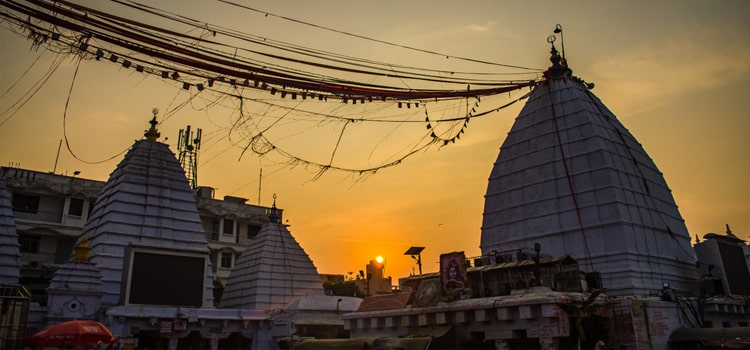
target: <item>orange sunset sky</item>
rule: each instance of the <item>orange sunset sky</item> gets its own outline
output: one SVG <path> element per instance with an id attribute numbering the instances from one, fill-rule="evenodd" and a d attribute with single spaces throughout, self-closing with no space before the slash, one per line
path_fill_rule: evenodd
<path id="1" fill-rule="evenodd" d="M 357 35 L 444 54 L 543 70 L 549 66 L 549 45 L 546 40 L 558 22 L 563 26 L 566 56 L 575 76 L 596 84 L 593 91 L 642 144 L 665 176 L 692 237 L 724 232 L 727 223 L 742 240 L 750 238 L 750 104 L 750 44 L 750 1 L 570 1 L 247 1 L 235 1 L 279 16 L 267 16 L 218 1 L 153 1 L 149 5 L 213 24 L 272 39 L 350 56 L 403 65 L 459 71 L 519 72 L 498 66 L 477 65 L 366 40 L 280 18 L 282 16 Z M 46 77 L 60 56 L 43 49 L 33 50 L 30 42 L 3 22 L 0 28 L 0 165 L 52 172 L 60 140 L 67 134 L 70 150 L 63 144 L 55 172 L 65 174 L 81 171 L 80 177 L 104 180 L 122 158 L 122 153 L 147 130 L 152 108 L 160 109 L 159 130 L 174 152 L 179 130 L 189 126 L 203 129 L 203 146 L 199 154 L 199 185 L 215 187 L 217 197 L 228 195 L 246 198 L 252 204 L 271 205 L 274 193 L 291 231 L 321 273 L 347 274 L 361 269 L 378 255 L 385 258 L 386 275 L 403 278 L 416 269 L 413 259 L 402 254 L 411 246 L 423 246 L 423 272 L 437 271 L 439 254 L 463 250 L 468 257 L 478 255 L 486 183 L 499 149 L 523 102 L 472 121 L 458 142 L 415 154 L 400 164 L 367 176 L 331 171 L 316 179 L 316 171 L 303 166 L 287 167 L 242 150 L 244 132 L 236 125 L 237 113 L 231 102 L 194 98 L 173 81 L 141 74 L 104 61 L 82 61 L 70 90 L 76 68 L 76 56 L 64 56 L 59 68 Z M 400 153 L 425 132 L 423 124 L 392 129 L 360 127 L 343 137 L 337 160 L 355 166 L 380 163 L 390 151 Z M 338 136 L 335 125 L 276 124 L 273 136 L 302 157 L 328 161 Z M 395 106 L 341 106 L 341 102 L 328 102 L 327 110 L 342 114 L 375 115 Z M 521 95 L 515 92 L 482 100 L 483 108 L 499 106 Z M 119 12 L 112 3 L 87 1 L 86 5 Z M 456 106 L 446 103 L 442 116 L 451 117 Z M 39 89 L 24 105 L 26 95 Z M 247 107 L 259 113 L 264 106 Z"/>

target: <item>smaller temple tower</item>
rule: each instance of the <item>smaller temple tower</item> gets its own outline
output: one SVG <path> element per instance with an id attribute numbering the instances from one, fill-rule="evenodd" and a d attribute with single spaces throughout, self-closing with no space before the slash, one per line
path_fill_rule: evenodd
<path id="1" fill-rule="evenodd" d="M 288 230 L 287 225 L 282 224 L 281 212 L 276 207 L 276 195 L 269 216 L 270 222 L 263 225 L 255 239 L 246 249 L 237 261 L 230 275 L 220 304 L 222 308 L 237 308 L 263 310 L 279 309 L 296 299 L 311 293 L 323 294 L 323 287 L 316 268 L 310 258 Z"/>
<path id="2" fill-rule="evenodd" d="M 102 287 L 102 276 L 95 264 L 89 261 L 90 248 L 86 237 L 83 237 L 80 242 L 74 249 L 74 257 L 59 268 L 54 274 L 49 287 L 47 289 L 48 300 L 47 307 L 47 324 L 54 324 L 64 321 L 78 319 L 88 319 L 97 320 L 100 312 L 101 298 L 104 293 Z"/>

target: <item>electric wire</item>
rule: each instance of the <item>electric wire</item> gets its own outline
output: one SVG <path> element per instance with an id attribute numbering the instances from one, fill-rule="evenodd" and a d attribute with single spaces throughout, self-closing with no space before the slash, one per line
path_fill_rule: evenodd
<path id="1" fill-rule="evenodd" d="M 131 0 L 113 0 L 114 2 L 129 6 L 168 19 L 205 30 L 211 30 L 215 36 L 220 35 L 224 35 L 254 43 L 271 45 L 270 43 L 288 48 L 312 52 L 335 57 L 343 58 L 349 60 L 374 64 L 378 65 L 405 68 L 413 70 L 426 71 L 442 74 L 459 74 L 482 75 L 504 75 L 525 74 L 523 73 L 492 73 L 470 72 L 463 72 L 439 70 L 377 62 L 376 61 L 319 50 L 286 43 L 267 38 L 255 36 L 248 33 L 244 33 L 193 19 Z M 544 69 L 517 67 L 540 73 Z M 515 68 L 516 66 L 486 62 L 489 64 Z M 390 45 L 404 48 L 408 47 L 391 43 L 381 42 Z M 345 32 L 341 32 L 347 35 L 358 37 L 360 36 Z M 476 62 L 484 62 L 477 60 L 467 59 L 465 60 Z M 309 24 L 314 27 L 323 28 L 325 27 L 311 24 Z M 429 52 L 425 50 L 415 49 L 416 51 Z M 440 56 L 451 56 L 437 53 Z M 374 40 L 364 37 L 360 37 L 369 40 Z M 331 30 L 335 32 L 340 31 Z"/>
<path id="2" fill-rule="evenodd" d="M 44 85 L 54 74 L 64 60 L 63 57 L 60 57 L 50 65 L 50 69 L 18 99 L 7 108 L 0 113 L 1 116 L 8 114 L 8 116 L 0 122 L 0 126 L 4 125 L 7 122 L 33 98 L 41 89 Z"/>
<path id="3" fill-rule="evenodd" d="M 120 152 L 106 159 L 98 161 L 88 161 L 81 158 L 73 151 L 67 134 L 67 113 L 69 104 L 72 94 L 79 68 L 80 67 L 81 59 L 79 59 L 76 64 L 75 68 L 65 103 L 63 114 L 63 132 L 66 148 L 71 155 L 76 159 L 86 164 L 100 164 L 111 160 L 117 158 L 121 156 L 131 148 L 129 146 Z"/>
<path id="4" fill-rule="evenodd" d="M 322 90 L 333 90 L 341 93 L 341 88 L 371 95 L 381 95 L 389 91 L 376 91 L 379 90 L 400 90 L 392 86 L 370 86 L 363 84 L 352 86 L 334 86 L 319 84 L 303 77 L 290 76 L 286 73 L 271 71 L 251 66 L 228 62 L 225 54 L 222 60 L 212 59 L 208 54 L 192 52 L 182 46 L 171 45 L 148 36 L 142 31 L 135 32 L 113 27 L 99 20 L 95 20 L 93 16 L 86 16 L 45 4 L 43 0 L 29 0 L 57 13 L 88 23 L 96 28 L 107 31 L 163 49 L 169 49 L 169 52 L 176 52 L 186 56 L 168 55 L 162 52 L 139 46 L 106 33 L 86 28 L 88 35 L 94 36 L 111 43 L 163 59 L 211 70 L 220 73 L 232 73 L 231 69 L 244 68 L 259 74 L 263 74 L 265 79 L 272 83 L 287 84 L 294 87 L 306 89 L 325 88 Z M 48 15 L 36 13 L 39 18 L 70 29 L 84 31 L 83 27 Z M 369 72 L 306 61 L 292 60 L 297 63 L 301 63 L 321 68 L 334 69 L 365 74 L 374 74 Z M 264 53 L 260 53 L 282 61 L 286 57 Z M 477 91 L 470 95 L 476 95 L 487 93 L 499 93 L 491 88 L 489 92 Z M 340 79 L 331 82 L 340 85 L 351 82 Z M 426 92 L 428 97 L 441 94 L 435 91 Z M 33 15 L 34 11 L 26 9 L 26 14 Z M 204 60 L 203 66 L 198 62 L 194 59 Z M 408 95 L 400 98 L 415 98 Z M 377 90 L 368 92 L 368 88 Z M 411 95 L 416 92 L 410 92 Z"/>
<path id="5" fill-rule="evenodd" d="M 216 0 L 218 1 L 242 8 L 248 10 L 290 21 L 325 30 L 357 38 L 397 47 L 430 54 L 472 62 L 492 65 L 496 65 L 504 67 L 538 71 L 538 69 L 504 64 L 497 63 L 479 60 L 457 56 L 449 55 L 436 52 L 393 43 L 368 37 L 334 29 L 295 19 L 289 17 L 278 15 L 247 6 L 238 4 L 227 0 Z"/>
<path id="6" fill-rule="evenodd" d="M 162 123 L 189 105 L 195 109 L 194 100 L 200 96 L 206 110 L 235 97 L 240 98 L 239 117 L 228 129 L 230 144 L 239 145 L 232 135 L 244 128 L 244 145 L 239 158 L 249 150 L 262 157 L 272 152 L 286 159 L 285 165 L 293 167 L 299 165 L 314 169 L 316 179 L 329 170 L 338 170 L 364 175 L 401 163 L 405 159 L 438 143 L 455 142 L 464 131 L 470 119 L 498 111 L 525 97 L 517 99 L 495 109 L 481 112 L 466 105 L 467 113 L 457 118 L 425 119 L 429 128 L 440 123 L 459 123 L 447 127 L 448 138 L 431 130 L 419 138 L 406 152 L 374 166 L 360 169 L 334 164 L 334 159 L 349 128 L 357 123 L 425 123 L 419 120 L 371 114 L 356 116 L 345 115 L 349 105 L 383 102 L 422 105 L 427 116 L 427 103 L 452 100 L 465 101 L 470 97 L 476 98 L 478 103 L 480 96 L 492 96 L 534 86 L 539 77 L 525 80 L 495 80 L 481 77 L 529 73 L 456 72 L 399 65 L 343 55 L 259 37 L 182 16 L 133 1 L 112 0 L 117 3 L 168 21 L 170 26 L 178 25 L 189 26 L 186 33 L 128 18 L 63 0 L 5 0 L 0 5 L 11 11 L 0 14 L 35 35 L 34 46 L 77 55 L 76 74 L 82 59 L 108 61 L 147 75 L 160 76 L 165 82 L 172 81 L 182 85 L 182 89 L 170 101 Z M 319 127 L 333 122 L 344 123 L 338 134 L 327 163 L 315 162 L 298 156 L 276 143 L 285 138 L 270 139 L 267 134 L 272 129 L 298 122 L 316 122 Z M 434 55 L 444 54 L 377 40 L 304 22 L 304 24 L 346 35 Z M 329 98 L 342 101 L 328 112 L 301 108 L 302 101 L 316 100 L 327 106 Z M 245 101 L 266 106 L 266 112 L 245 118 Z M 445 57 L 534 72 L 539 70 L 445 55 Z M 245 89 L 259 93 L 271 93 L 271 99 L 242 96 Z M 410 86 L 417 81 L 421 84 L 440 84 L 450 88 L 436 89 Z M 222 35 L 262 49 L 234 45 L 223 40 Z M 284 96 L 301 97 L 293 107 L 282 101 Z M 262 126 L 258 122 L 276 113 L 282 113 L 268 125 Z M 72 82 L 63 118 L 64 129 L 73 86 Z M 193 90 L 183 102 L 176 102 L 182 91 Z M 377 83 L 376 79 L 395 81 L 399 84 Z M 66 134 L 66 146 L 76 159 L 81 160 L 72 151 Z M 227 150 L 221 150 L 216 156 L 202 159 L 209 162 Z M 332 71 L 353 76 L 331 75 Z M 208 91 L 214 96 L 212 100 L 206 99 Z M 399 126 L 385 135 L 389 138 Z M 199 35 L 187 34 L 197 30 L 201 31 Z M 358 77 L 372 77 L 368 82 Z M 233 6 L 237 4 L 219 0 Z"/>

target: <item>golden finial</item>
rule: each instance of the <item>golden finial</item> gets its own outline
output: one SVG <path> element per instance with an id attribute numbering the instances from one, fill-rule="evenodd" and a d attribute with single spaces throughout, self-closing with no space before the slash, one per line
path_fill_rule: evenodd
<path id="1" fill-rule="evenodd" d="M 89 261 L 89 254 L 92 248 L 87 244 L 88 240 L 87 237 L 83 237 L 78 245 L 74 249 L 74 253 L 75 261 L 84 262 Z"/>
<path id="2" fill-rule="evenodd" d="M 150 129 L 145 132 L 144 135 L 147 140 L 156 142 L 159 137 L 160 137 L 160 134 L 156 128 L 157 123 L 156 117 L 158 113 L 159 112 L 157 108 L 153 108 L 152 110 L 153 116 L 152 120 L 149 122 L 151 125 Z"/>
<path id="3" fill-rule="evenodd" d="M 277 209 L 276 204 L 276 199 L 277 197 L 275 193 L 273 195 L 273 203 L 272 207 L 269 212 L 269 218 L 271 222 L 276 223 L 281 223 L 281 211 Z"/>

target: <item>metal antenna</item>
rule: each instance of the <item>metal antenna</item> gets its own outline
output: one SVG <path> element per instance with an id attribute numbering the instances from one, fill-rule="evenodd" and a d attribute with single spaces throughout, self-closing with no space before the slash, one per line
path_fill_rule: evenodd
<path id="1" fill-rule="evenodd" d="M 185 172 L 192 189 L 197 189 L 197 163 L 198 151 L 200 148 L 202 129 L 198 128 L 195 137 L 189 124 L 185 129 L 180 129 L 179 133 L 177 146 L 178 148 L 178 159 L 182 168 Z"/>
<path id="2" fill-rule="evenodd" d="M 56 173 L 56 170 L 58 163 L 61 147 L 62 141 L 62 139 L 60 139 L 57 151 L 54 165 L 52 173 Z"/>
<path id="3" fill-rule="evenodd" d="M 556 24 L 556 26 L 554 30 L 554 33 L 559 33 L 561 37 L 561 45 L 562 57 L 564 61 L 566 66 L 567 66 L 567 60 L 565 55 L 564 42 L 564 36 L 562 27 L 560 24 Z"/>
<path id="4" fill-rule="evenodd" d="M 262 168 L 260 168 L 259 177 L 258 195 L 258 205 L 260 206 L 261 197 L 262 181 Z"/>

